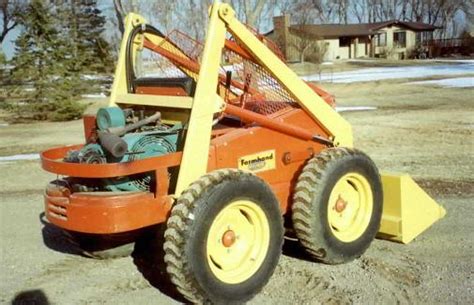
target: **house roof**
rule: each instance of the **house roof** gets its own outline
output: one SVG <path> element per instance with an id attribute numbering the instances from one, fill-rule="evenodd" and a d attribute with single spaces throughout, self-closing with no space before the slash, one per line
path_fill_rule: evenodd
<path id="1" fill-rule="evenodd" d="M 372 35 L 378 32 L 380 29 L 391 26 L 400 26 L 415 31 L 433 31 L 440 28 L 429 24 L 416 22 L 412 22 L 394 20 L 372 23 L 348 24 L 319 24 L 297 25 L 292 25 L 289 27 L 289 31 L 297 35 L 302 33 L 312 35 L 316 37 L 326 38 L 348 36 L 363 36 Z M 270 31 L 267 35 L 272 33 L 274 31 Z"/>

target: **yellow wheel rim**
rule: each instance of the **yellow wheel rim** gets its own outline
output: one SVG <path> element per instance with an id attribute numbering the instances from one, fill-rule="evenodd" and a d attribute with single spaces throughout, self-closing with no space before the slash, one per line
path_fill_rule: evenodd
<path id="1" fill-rule="evenodd" d="M 211 270 L 216 277 L 221 281 L 230 284 L 235 284 L 243 282 L 251 277 L 259 268 L 263 262 L 267 252 L 270 240 L 269 225 L 266 215 L 260 207 L 252 201 L 244 200 L 239 200 L 231 203 L 222 210 L 213 221 L 210 228 L 207 241 L 207 260 Z"/>
<path id="2" fill-rule="evenodd" d="M 334 235 L 343 242 L 351 242 L 359 238 L 364 232 L 368 226 L 370 221 L 373 209 L 373 196 L 370 184 L 365 177 L 357 173 L 352 172 L 345 175 L 338 180 L 334 186 L 329 197 L 328 210 L 328 217 L 329 225 Z"/>

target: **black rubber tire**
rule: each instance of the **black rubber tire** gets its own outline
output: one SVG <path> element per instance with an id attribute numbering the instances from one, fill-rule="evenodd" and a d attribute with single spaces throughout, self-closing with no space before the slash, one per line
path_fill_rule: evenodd
<path id="1" fill-rule="evenodd" d="M 296 236 L 307 251 L 314 259 L 329 264 L 338 264 L 348 262 L 361 256 L 366 250 L 379 230 L 383 205 L 383 194 L 381 180 L 377 167 L 369 157 L 361 151 L 345 148 L 330 148 L 322 152 L 308 161 L 298 179 L 294 194 L 294 201 L 292 207 L 292 220 Z M 356 172 L 366 178 L 371 187 L 373 198 L 373 207 L 372 214 L 367 227 L 360 237 L 350 242 L 343 242 L 336 237 L 330 227 L 327 210 L 330 193 L 338 180 L 349 172 Z"/>
<path id="2" fill-rule="evenodd" d="M 127 257 L 131 255 L 134 250 L 135 243 L 128 234 L 106 235 L 102 235 L 79 233 L 80 232 L 65 231 L 66 237 L 73 246 L 84 256 L 96 259 L 111 259 Z"/>
<path id="3" fill-rule="evenodd" d="M 190 185 L 188 189 L 184 191 L 171 211 L 171 215 L 167 222 L 164 247 L 167 270 L 171 280 L 176 286 L 178 291 L 188 300 L 194 303 L 234 304 L 240 304 L 247 301 L 260 291 L 268 281 L 273 273 L 280 257 L 283 241 L 283 221 L 278 201 L 270 188 L 263 180 L 252 174 L 233 169 L 224 169 L 212 172 L 202 177 Z M 249 279 L 237 284 L 229 284 L 219 280 L 212 272 L 207 261 L 206 245 L 209 229 L 214 219 L 223 208 L 234 201 L 242 199 L 250 199 L 261 208 L 265 214 L 269 224 L 270 242 L 265 258 L 259 268 Z"/>

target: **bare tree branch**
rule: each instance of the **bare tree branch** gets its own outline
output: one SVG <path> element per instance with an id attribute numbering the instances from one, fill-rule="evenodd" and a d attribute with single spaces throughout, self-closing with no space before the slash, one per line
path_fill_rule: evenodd
<path id="1" fill-rule="evenodd" d="M 124 28 L 124 19 L 126 14 L 123 9 L 122 1 L 120 0 L 114 0 L 113 3 L 117 21 L 119 29 L 122 35 L 123 35 L 125 29 Z"/>
<path id="2" fill-rule="evenodd" d="M 14 29 L 18 24 L 17 17 L 24 9 L 26 3 L 21 1 L 4 0 L 0 0 L 0 11 L 2 23 L 0 34 L 0 43 L 2 43 L 10 31 Z"/>

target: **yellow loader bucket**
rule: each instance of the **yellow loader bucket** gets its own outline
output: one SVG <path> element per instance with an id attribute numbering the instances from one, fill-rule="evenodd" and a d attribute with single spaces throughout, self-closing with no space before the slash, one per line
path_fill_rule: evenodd
<path id="1" fill-rule="evenodd" d="M 419 186 L 414 182 L 410 176 L 404 175 L 382 174 L 382 180 L 384 197 L 383 212 L 381 224 L 378 237 L 407 244 L 429 227 L 435 222 L 444 217 L 446 213 L 445 209 L 439 205 Z"/>

